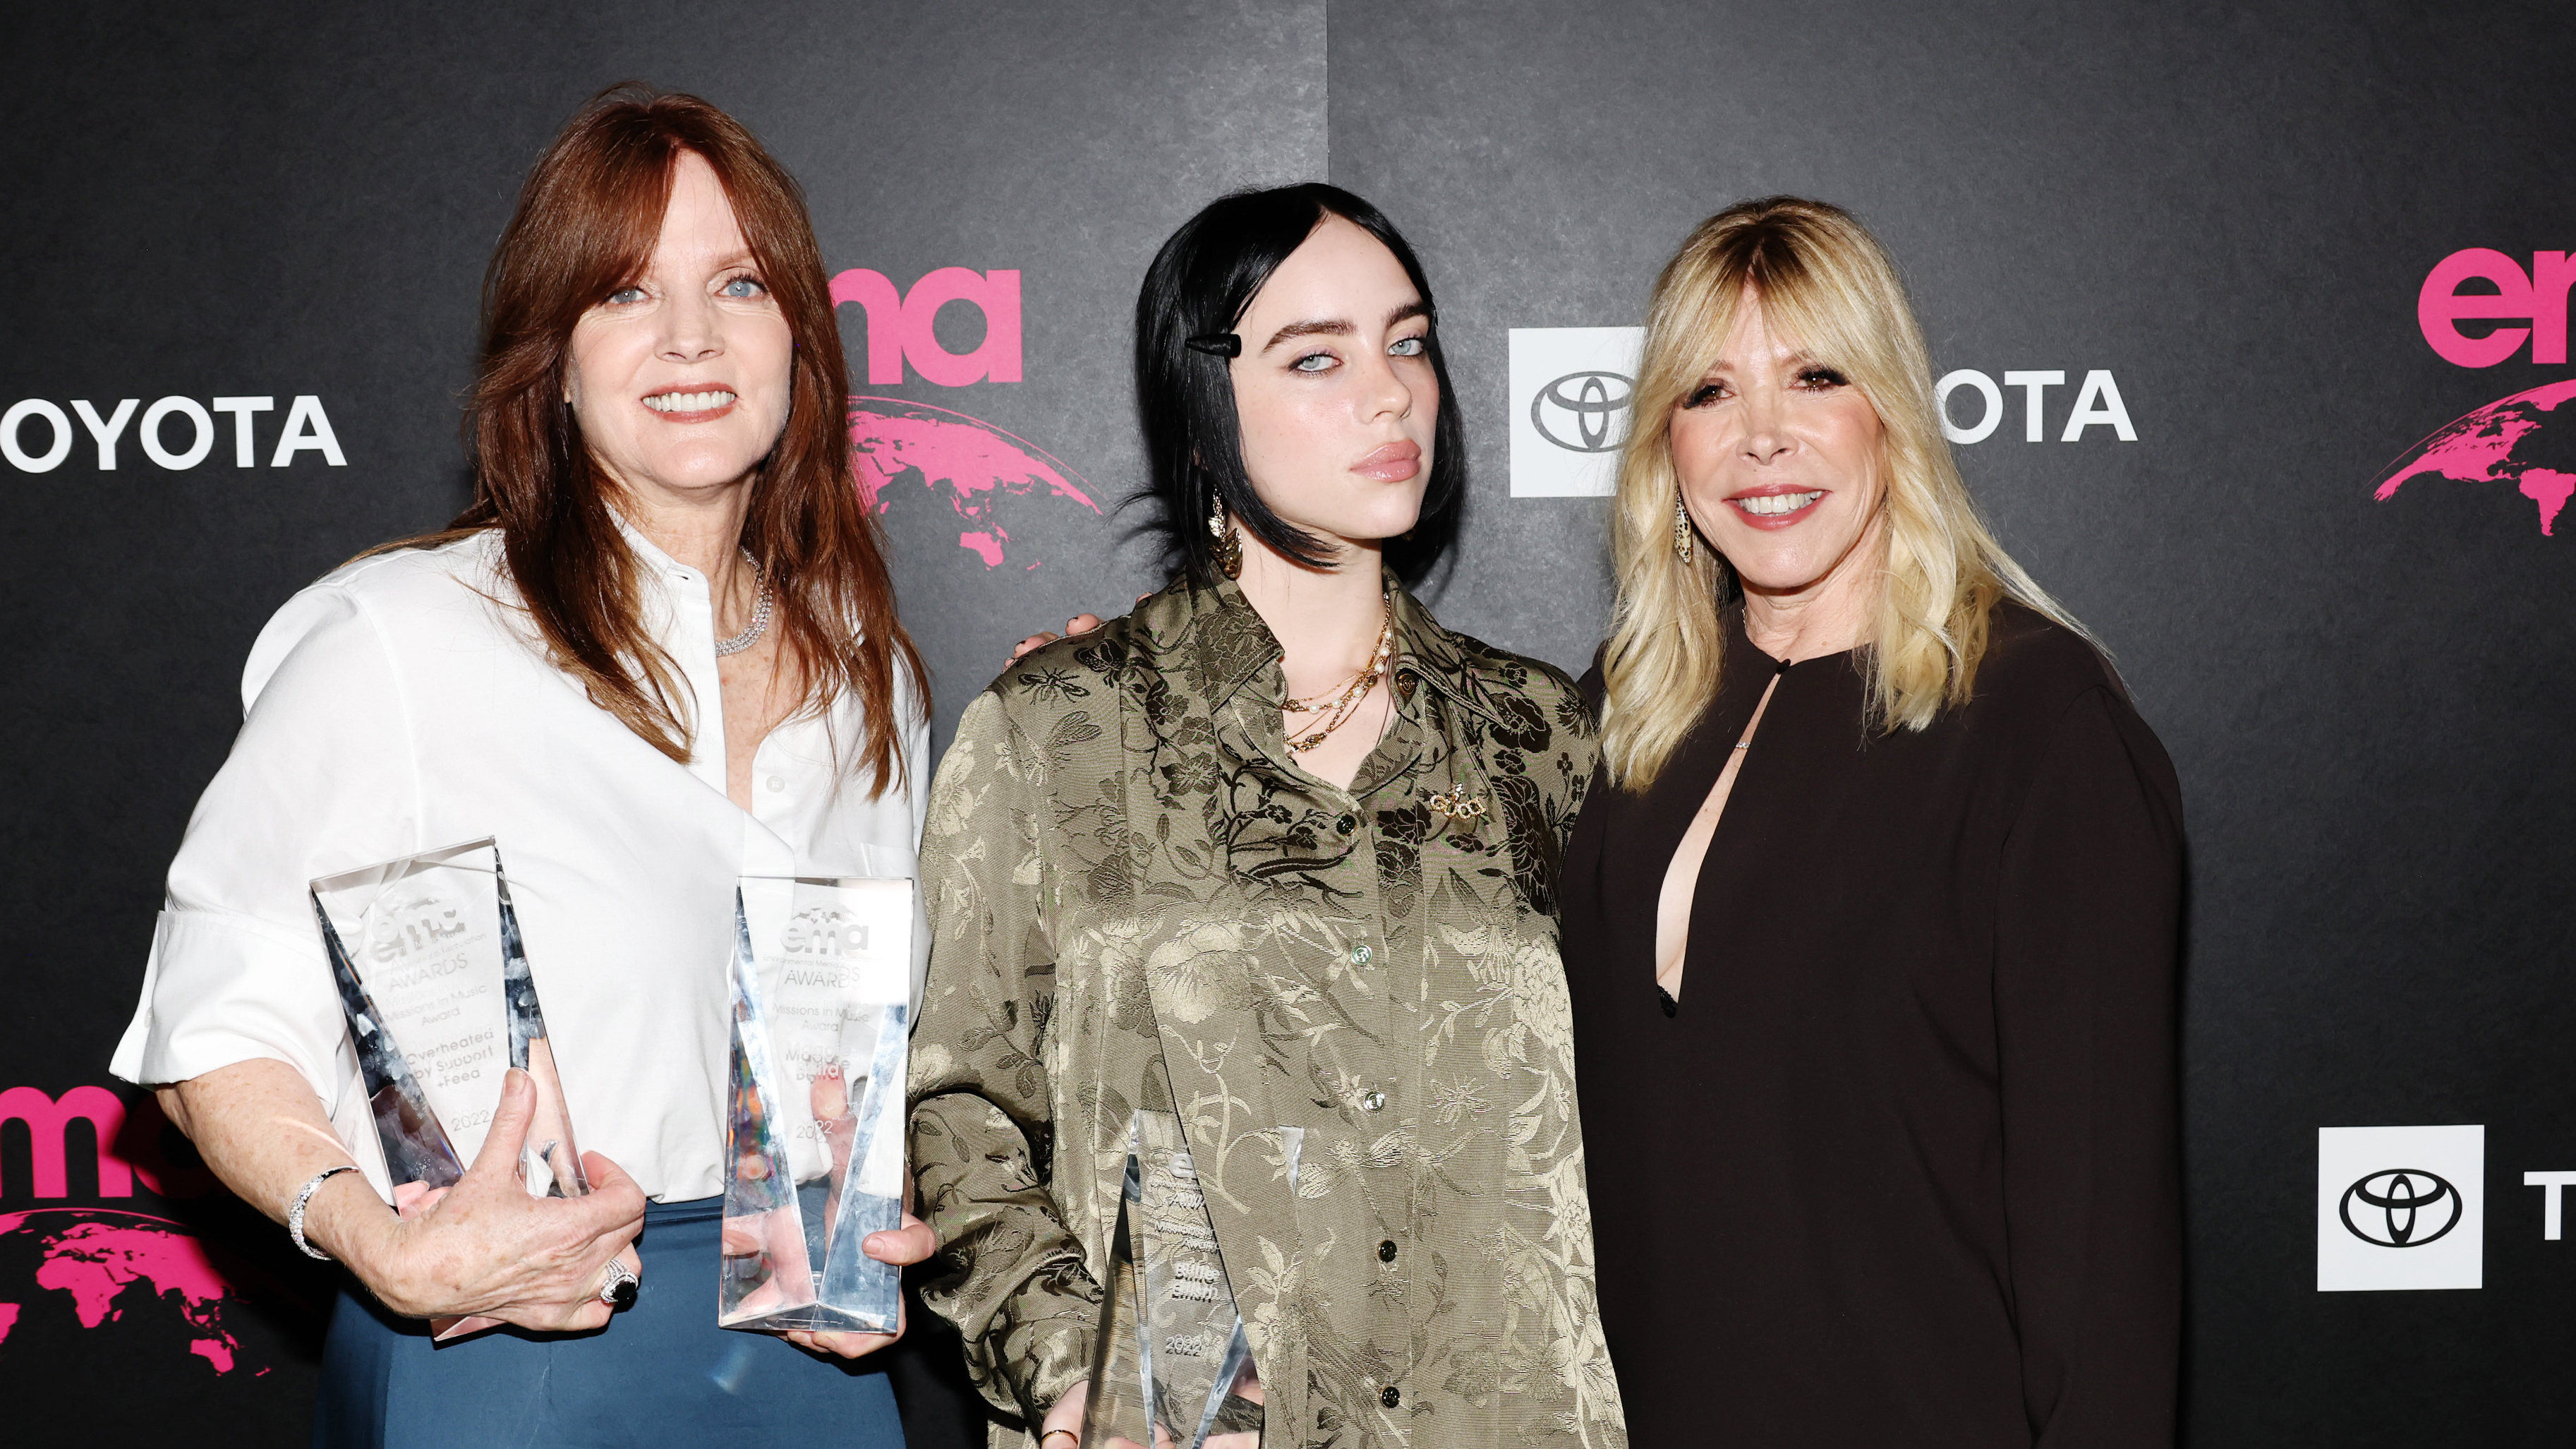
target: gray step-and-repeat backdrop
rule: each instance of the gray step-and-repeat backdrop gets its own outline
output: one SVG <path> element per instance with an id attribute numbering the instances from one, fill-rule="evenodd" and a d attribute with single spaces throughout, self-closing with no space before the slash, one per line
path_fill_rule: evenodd
<path id="1" fill-rule="evenodd" d="M 1339 4 L 1294 0 L 1076 6 L 987 5 L 30 7 L 7 24 L 15 142 L 0 147 L 7 656 L 6 1013 L 0 1015 L 0 1405 L 23 1442 L 288 1442 L 303 1433 L 328 1278 L 219 1188 L 105 1060 L 131 1005 L 168 855 L 238 721 L 237 671 L 257 627 L 292 590 L 362 547 L 444 521 L 466 496 L 458 423 L 480 271 L 529 162 L 588 93 L 626 76 L 703 94 L 748 122 L 805 182 L 840 297 L 859 474 L 892 532 L 904 614 L 932 662 L 943 729 L 1023 632 L 1159 583 L 1119 506 L 1138 477 L 1126 362 L 1133 287 L 1159 238 L 1212 195 L 1244 183 L 1322 176 L 1373 198 L 1417 241 L 1436 285 L 1475 453 L 1465 545 L 1429 598 L 1452 626 L 1578 668 L 1604 629 L 1603 468 L 1645 288 L 1689 225 L 1734 199 L 1786 190 L 1855 208 L 1905 265 L 1930 333 L 1962 466 L 2010 548 L 2109 643 L 2185 781 L 2193 860 L 2185 1048 L 2191 1280 L 2186 1424 L 2193 1445 L 2563 1443 L 2576 1408 L 2576 1241 L 2561 1238 L 2560 1185 L 2576 1178 L 2576 987 L 2569 970 L 2576 789 L 2565 766 L 2576 656 L 2565 618 L 2576 551 L 2576 374 L 2567 357 L 2576 195 L 2565 183 L 2576 32 L 2562 6 L 2203 4 Z M 954 1346 L 927 1332 L 892 1364 L 917 1444 L 962 1442 Z M 2402 1167 L 2427 1196 L 2411 1232 L 2351 1190 Z"/>

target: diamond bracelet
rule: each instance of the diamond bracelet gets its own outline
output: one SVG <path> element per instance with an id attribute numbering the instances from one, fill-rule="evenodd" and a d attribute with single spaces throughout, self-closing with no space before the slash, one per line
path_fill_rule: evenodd
<path id="1" fill-rule="evenodd" d="M 325 1169 L 306 1181 L 295 1196 L 287 1214 L 286 1223 L 295 1246 L 307 1256 L 320 1261 L 332 1261 L 328 1255 L 309 1244 L 304 1236 L 304 1221 L 310 1200 L 317 1189 L 327 1180 L 340 1173 L 358 1170 L 353 1164 L 343 1164 Z"/>

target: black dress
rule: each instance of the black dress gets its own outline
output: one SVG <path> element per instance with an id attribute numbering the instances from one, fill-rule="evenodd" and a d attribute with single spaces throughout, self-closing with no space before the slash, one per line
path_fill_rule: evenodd
<path id="1" fill-rule="evenodd" d="M 1778 667 L 1731 621 L 1725 681 L 1692 735 L 1642 797 L 1595 782 L 1564 860 L 1563 924 L 1605 1327 L 1637 1449 L 1677 1446 L 2135 1446 L 2172 1444 L 2179 1340 L 2180 1232 L 2175 1016 L 2183 849 L 2179 792 L 2168 757 L 2090 645 L 2027 609 L 2005 606 L 1969 702 L 1920 732 L 1864 729 L 1864 682 L 1849 653 Z M 1652 978 L 1658 894 L 1675 848 L 1775 672 L 1781 682 L 1743 763 L 1699 875 L 1678 1010 L 1668 1011 Z"/>

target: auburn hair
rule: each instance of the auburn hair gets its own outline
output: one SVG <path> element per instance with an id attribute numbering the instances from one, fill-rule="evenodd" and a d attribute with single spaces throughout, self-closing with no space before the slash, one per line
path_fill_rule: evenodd
<path id="1" fill-rule="evenodd" d="M 1843 373 L 1872 406 L 1882 426 L 1880 473 L 1885 486 L 1874 620 L 1861 648 L 1873 723 L 1883 730 L 1926 728 L 1944 709 L 1969 702 L 1996 611 L 2008 597 L 2091 639 L 2002 548 L 1980 518 L 1940 428 L 1928 350 L 1894 264 L 1873 236 L 1841 208 L 1792 196 L 1740 203 L 1700 224 L 1664 269 L 1652 295 L 1611 523 L 1617 599 L 1603 662 L 1602 748 L 1610 776 L 1624 788 L 1640 792 L 1656 778 L 1716 693 L 1724 661 L 1723 608 L 1739 599 L 1732 572 L 1702 536 L 1686 562 L 1673 547 L 1679 482 L 1670 440 L 1673 414 L 1721 354 L 1748 293 L 1774 327 L 1796 338 L 1817 362 Z"/>
<path id="2" fill-rule="evenodd" d="M 586 312 L 643 274 L 656 247 L 680 154 L 693 152 L 713 170 L 794 342 L 788 417 L 773 451 L 750 472 L 742 542 L 773 589 L 780 662 L 802 685 L 792 716 L 824 716 L 844 692 L 861 704 L 861 739 L 834 743 L 841 771 L 869 773 L 873 795 L 903 777 L 903 730 L 896 703 L 907 681 L 914 719 L 926 710 L 925 668 L 898 617 L 879 526 L 857 490 L 848 440 L 846 366 L 822 262 L 800 186 L 745 127 L 705 100 L 626 82 L 599 93 L 574 116 L 532 169 L 486 273 L 482 295 L 482 345 L 467 412 L 475 495 L 444 532 L 408 543 L 433 544 L 497 529 L 508 575 L 553 664 L 580 682 L 592 701 L 673 760 L 689 760 L 697 701 L 642 619 L 638 561 L 623 539 L 615 511 L 617 486 L 588 452 L 565 394 L 570 337 Z"/>

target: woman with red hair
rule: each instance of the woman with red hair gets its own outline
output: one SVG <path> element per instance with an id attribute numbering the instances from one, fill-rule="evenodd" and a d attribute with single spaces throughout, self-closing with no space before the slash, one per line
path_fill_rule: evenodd
<path id="1" fill-rule="evenodd" d="M 790 1334 L 807 1353 L 714 1327 L 724 1110 L 730 1043 L 725 977 L 739 875 L 912 875 L 927 741 L 921 664 L 897 617 L 878 532 L 849 475 L 844 364 L 819 254 L 797 185 L 742 126 L 701 100 L 620 86 L 579 113 L 533 170 L 486 277 L 483 348 L 470 406 L 476 493 L 448 530 L 375 549 L 294 596 L 262 632 L 245 671 L 243 732 L 197 808 L 172 869 L 143 997 L 114 1069 L 152 1087 L 227 1185 L 352 1275 L 331 1323 L 317 1444 L 646 1443 L 902 1442 L 885 1377 L 846 1366 L 893 1336 Z M 481 1155 L 451 1190 L 400 1192 L 370 1148 L 374 1127 L 305 891 L 312 878 L 484 835 L 504 844 L 521 931 L 541 986 L 564 1098 L 588 1146 L 589 1196 L 532 1199 L 513 1171 L 537 1094 L 509 1072 Z M 464 1315 L 498 1318 L 507 1328 L 433 1350 L 424 1319 Z M 929 1231 L 910 1220 L 866 1245 L 890 1263 L 927 1256 Z"/>

